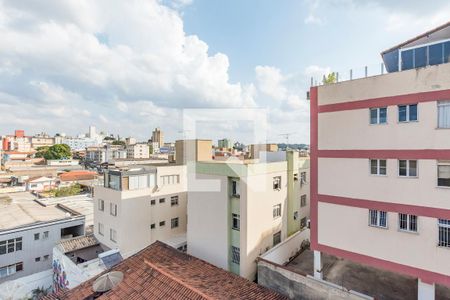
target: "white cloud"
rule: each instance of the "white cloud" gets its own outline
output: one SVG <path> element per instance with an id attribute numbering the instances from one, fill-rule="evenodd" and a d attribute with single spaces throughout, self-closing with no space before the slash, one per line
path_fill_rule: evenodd
<path id="1" fill-rule="evenodd" d="M 304 23 L 308 25 L 310 24 L 317 25 L 321 25 L 325 24 L 325 23 L 324 19 L 323 19 L 317 15 L 317 12 L 319 8 L 320 4 L 320 0 L 307 0 L 306 3 L 307 3 L 309 7 L 309 11 L 307 16 L 304 20 Z"/>

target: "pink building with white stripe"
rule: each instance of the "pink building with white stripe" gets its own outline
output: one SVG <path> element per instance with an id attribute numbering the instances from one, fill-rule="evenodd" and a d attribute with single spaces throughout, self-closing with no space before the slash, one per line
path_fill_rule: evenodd
<path id="1" fill-rule="evenodd" d="M 442 26 L 397 46 L 382 53 L 388 74 L 315 87 L 310 90 L 311 106 L 311 247 L 315 252 L 315 277 L 321 277 L 321 252 L 345 258 L 360 263 L 412 276 L 418 278 L 418 299 L 435 299 L 435 284 L 450 286 L 450 50 L 450 22 Z"/>

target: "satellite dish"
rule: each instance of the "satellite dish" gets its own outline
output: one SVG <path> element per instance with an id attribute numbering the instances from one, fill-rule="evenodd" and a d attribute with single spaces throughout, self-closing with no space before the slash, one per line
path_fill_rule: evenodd
<path id="1" fill-rule="evenodd" d="M 97 278 L 93 284 L 93 289 L 95 292 L 102 293 L 106 292 L 110 290 L 119 284 L 123 279 L 123 273 L 118 271 L 113 271 L 108 273 L 107 273 Z"/>

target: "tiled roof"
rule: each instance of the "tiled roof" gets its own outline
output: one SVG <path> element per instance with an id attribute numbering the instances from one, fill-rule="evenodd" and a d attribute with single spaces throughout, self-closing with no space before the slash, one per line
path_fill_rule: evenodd
<path id="1" fill-rule="evenodd" d="M 95 179 L 95 178 L 97 175 L 97 173 L 92 171 L 68 171 L 70 172 L 63 173 L 59 175 L 60 180 L 63 181 L 71 181 L 86 180 L 90 180 Z"/>
<path id="2" fill-rule="evenodd" d="M 85 248 L 97 245 L 99 244 L 98 240 L 93 236 L 95 235 L 85 235 L 87 236 L 83 236 L 70 239 L 61 241 L 58 245 L 63 252 L 64 253 L 66 253 Z"/>
<path id="3" fill-rule="evenodd" d="M 128 258 L 108 271 L 121 271 L 124 275 L 124 280 L 111 290 L 101 295 L 97 299 L 174 299 L 258 299 L 267 300 L 287 298 L 236 275 L 214 266 L 204 261 L 179 251 L 161 242 L 157 241 L 135 255 Z M 94 294 L 91 286 L 98 276 L 72 289 L 48 296 L 43 299 L 75 299 L 79 300 L 86 299 Z"/>

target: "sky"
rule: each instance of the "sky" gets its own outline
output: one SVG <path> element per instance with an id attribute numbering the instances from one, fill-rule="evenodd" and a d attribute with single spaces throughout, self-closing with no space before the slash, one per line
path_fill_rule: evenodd
<path id="1" fill-rule="evenodd" d="M 29 135 L 41 132 L 74 135 L 87 132 L 89 125 L 95 125 L 99 131 L 148 140 L 154 127 L 160 127 L 169 141 L 187 137 L 216 139 L 226 137 L 243 142 L 285 142 L 288 133 L 290 143 L 309 143 L 309 103 L 306 97 L 311 77 L 318 78 L 331 71 L 347 74 L 349 69 L 360 70 L 367 65 L 370 70 L 380 70 L 381 51 L 449 21 L 450 2 L 438 0 L 429 1 L 407 0 L 400 1 L 380 0 L 159 0 L 66 0 L 31 1 L 0 0 L 0 135 L 12 133 L 14 129 L 24 129 Z"/>

